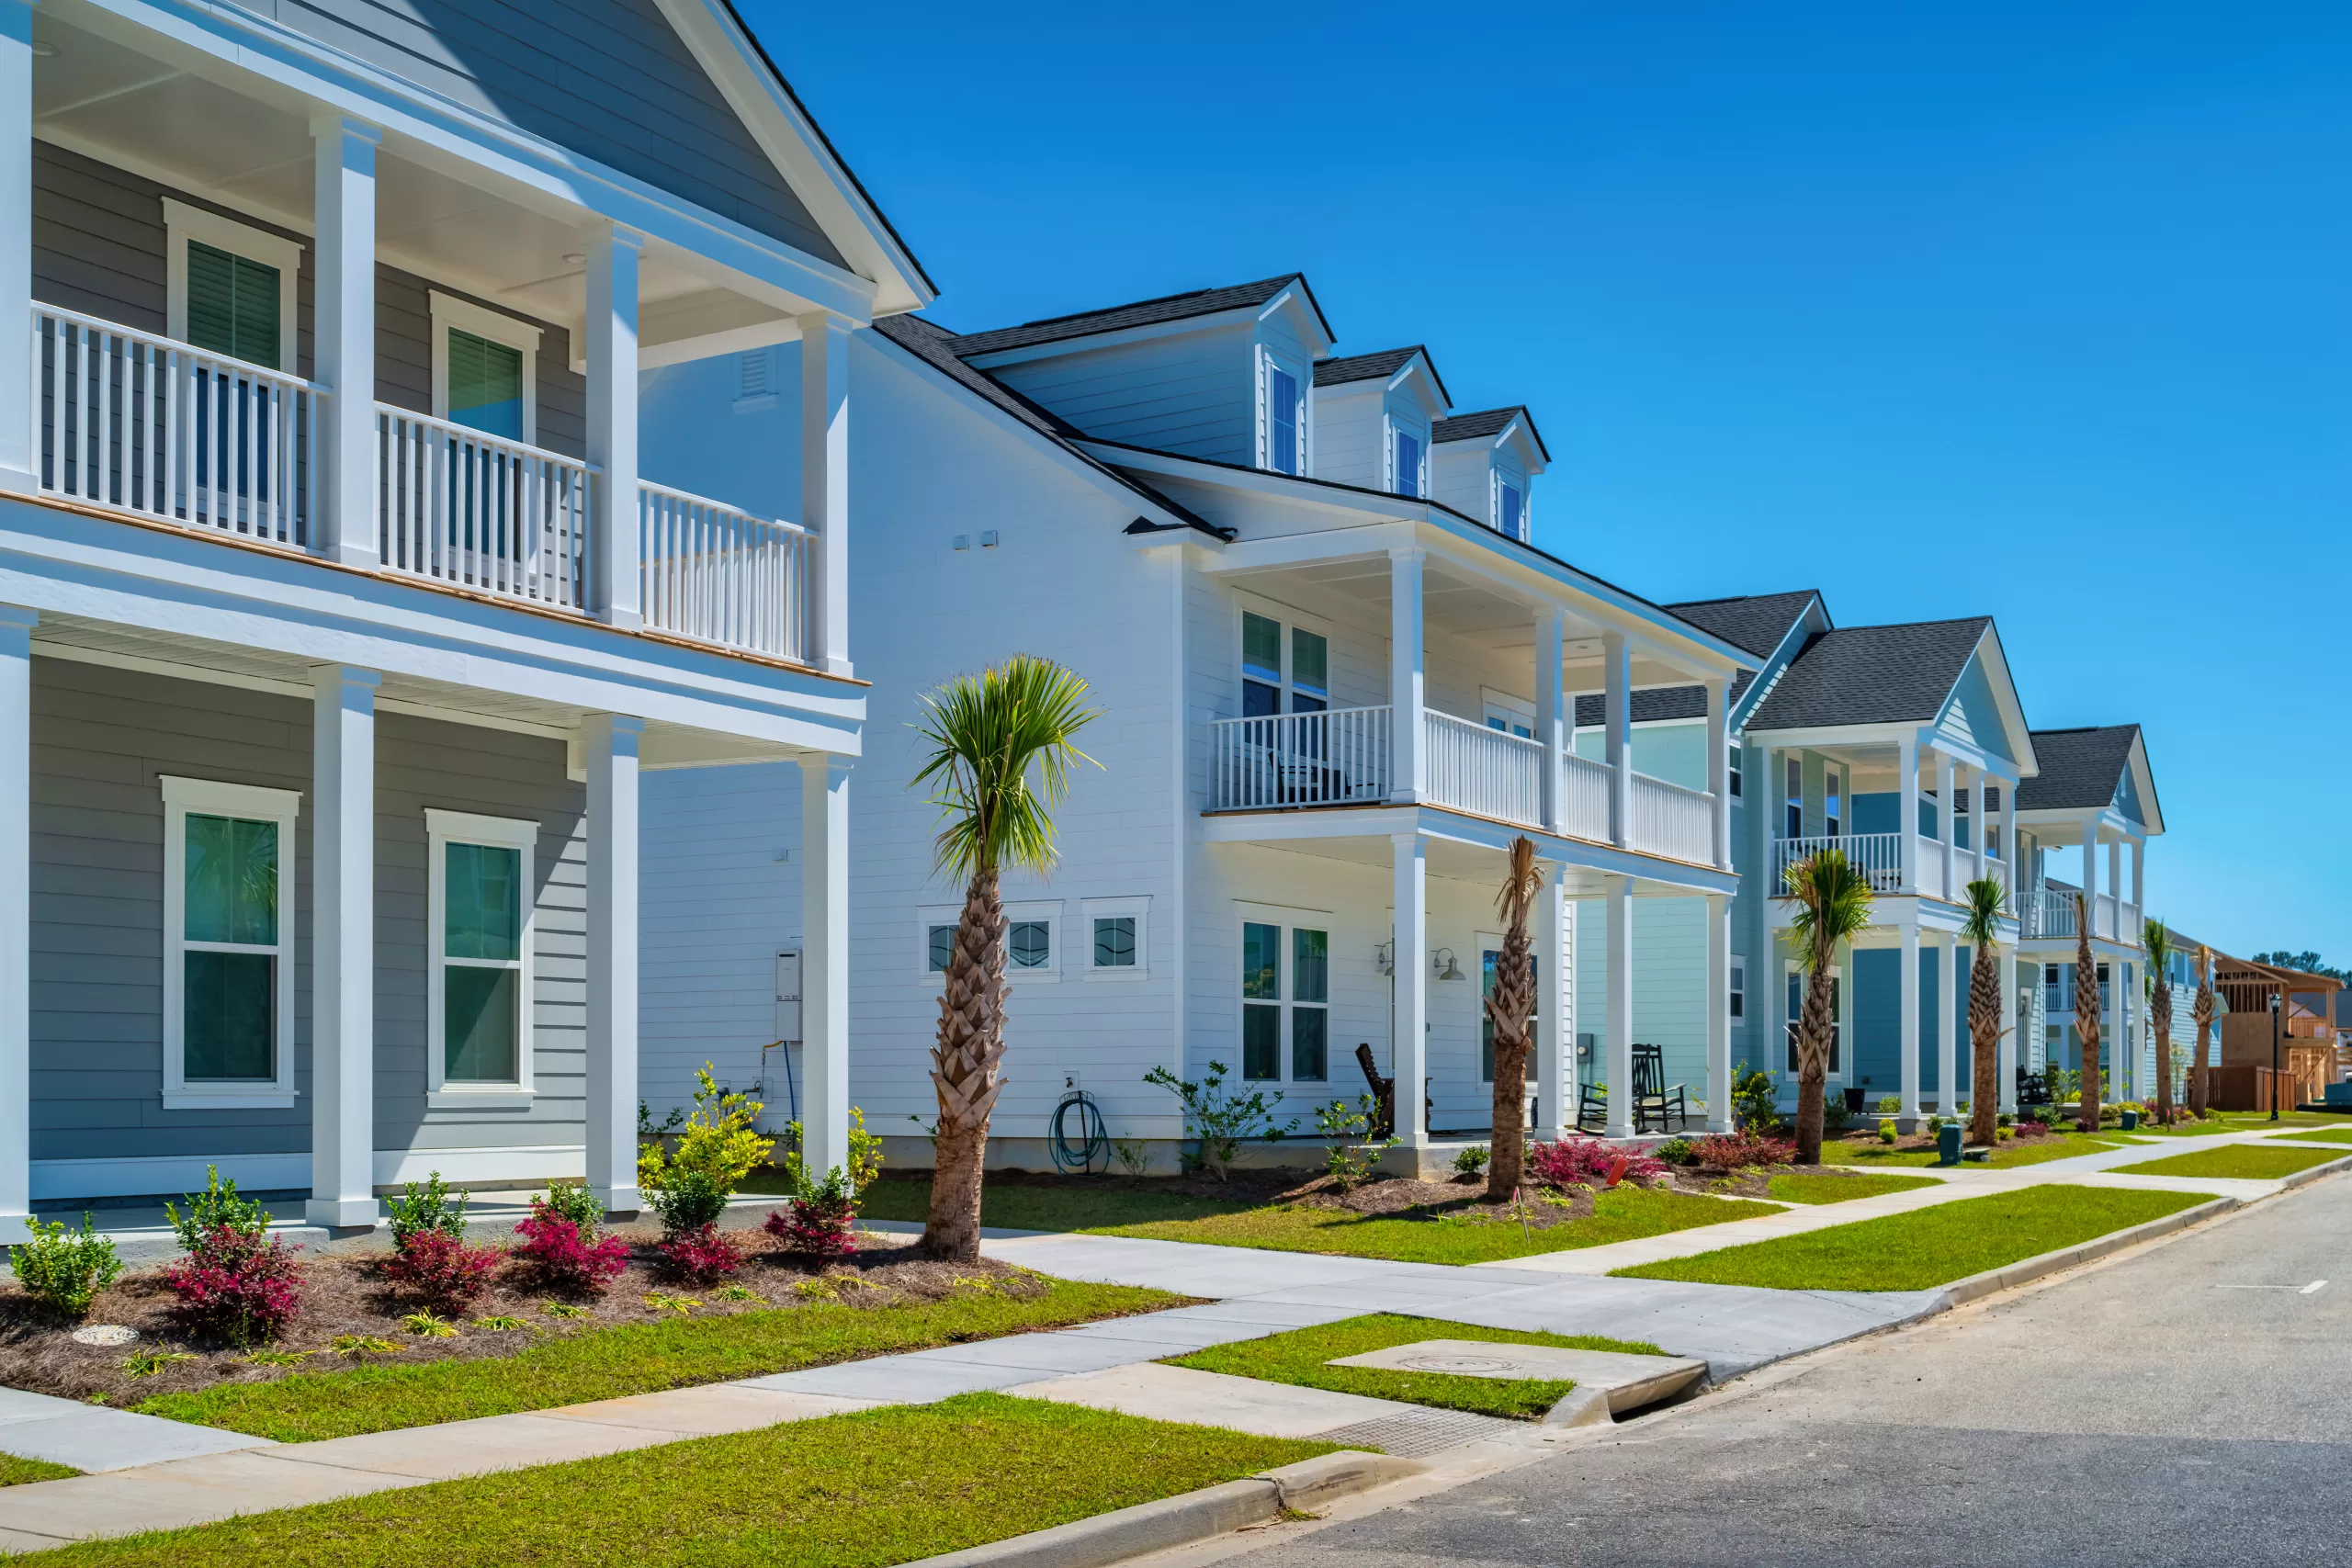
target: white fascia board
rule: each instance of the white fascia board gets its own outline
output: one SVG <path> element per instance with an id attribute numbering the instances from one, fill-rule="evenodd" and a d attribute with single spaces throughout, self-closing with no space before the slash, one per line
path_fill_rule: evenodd
<path id="1" fill-rule="evenodd" d="M 1254 330 L 1260 313 L 1253 307 L 1241 308 L 1104 332 L 1076 334 L 970 356 L 965 361 L 973 367 L 985 369 L 1226 327 L 1247 326 Z"/>
<path id="2" fill-rule="evenodd" d="M 489 170 L 513 185 L 507 194 L 563 222 L 600 217 L 644 233 L 669 262 L 790 308 L 820 307 L 863 325 L 874 313 L 875 284 L 778 240 L 368 64 L 342 51 L 238 6 L 150 4 L 145 0 L 44 0 L 61 18 L 144 53 L 164 55 L 191 73 L 304 118 L 327 108 L 381 127 L 397 154 L 474 186 L 467 171 Z M 254 93 L 255 76 L 281 89 L 274 95 Z"/>
<path id="3" fill-rule="evenodd" d="M 1931 749 L 1973 769 L 1991 774 L 1996 780 L 2014 785 L 2018 779 L 2015 763 L 1962 742 L 1928 724 L 1894 722 L 1878 724 L 1747 731 L 1744 743 L 1762 747 L 1821 750 L 1860 746 L 1895 746 L 1907 738 L 1916 741 L 1923 753 Z"/>
<path id="4" fill-rule="evenodd" d="M 1974 652 L 1985 664 L 1992 680 L 1996 704 L 2010 737 L 2018 777 L 2035 777 L 2040 770 L 2030 730 L 1998 635 L 1996 626 L 1988 622 Z"/>
<path id="5" fill-rule="evenodd" d="M 1566 867 L 1636 878 L 1638 895 L 1674 897 L 1736 892 L 1738 874 L 1657 857 L 1431 807 L 1411 806 L 1213 814 L 1199 818 L 1204 842 L 1275 844 L 1355 840 L 1385 840 L 1401 832 L 1507 853 L 1513 840 L 1524 836 L 1534 841 L 1538 857 Z"/>
<path id="6" fill-rule="evenodd" d="M 1311 357 L 1318 360 L 1328 355 L 1334 345 L 1334 341 L 1326 332 L 1318 312 L 1302 293 L 1300 284 L 1295 280 L 1256 310 L 1256 319 L 1261 322 L 1282 313 L 1294 316 L 1301 342 L 1308 346 Z"/>
<path id="7" fill-rule="evenodd" d="M 0 603 L 321 662 L 342 663 L 586 711 L 606 711 L 797 748 L 855 755 L 865 716 L 866 686 L 616 630 L 594 623 L 502 606 L 275 551 L 248 548 L 156 527 L 105 520 L 32 502 L 0 497 Z"/>
<path id="8" fill-rule="evenodd" d="M 2144 730 L 2135 729 L 2126 764 L 2132 769 L 2135 789 L 2150 819 L 2142 824 L 2148 836 L 2162 835 L 2165 830 L 2153 780 L 2153 773 L 2144 745 Z"/>
<path id="9" fill-rule="evenodd" d="M 803 109 L 778 81 L 732 12 L 713 0 L 656 0 L 657 5 L 793 190 L 844 255 L 863 265 L 876 285 L 873 313 L 890 314 L 922 309 L 937 297 L 917 264 Z"/>
<path id="10" fill-rule="evenodd" d="M 1432 367 L 1424 354 L 1418 350 L 1387 380 L 1385 389 L 1392 392 L 1404 390 L 1419 383 L 1415 394 L 1425 413 L 1432 422 L 1446 415 L 1453 406 L 1441 390 Z"/>

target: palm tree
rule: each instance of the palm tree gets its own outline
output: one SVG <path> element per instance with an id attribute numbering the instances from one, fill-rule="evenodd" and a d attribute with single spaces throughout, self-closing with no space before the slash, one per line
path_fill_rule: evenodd
<path id="1" fill-rule="evenodd" d="M 1529 1022 L 1536 1006 L 1536 976 L 1527 929 L 1529 911 L 1536 897 L 1548 895 L 1546 873 L 1538 865 L 1533 841 L 1521 835 L 1510 847 L 1507 876 L 1497 901 L 1507 930 L 1498 956 L 1492 990 L 1486 1003 L 1493 1041 L 1493 1101 L 1487 1192 L 1489 1201 L 1507 1201 L 1516 1194 L 1521 1179 L 1525 1134 L 1523 1121 Z"/>
<path id="2" fill-rule="evenodd" d="M 1968 1022 L 1973 1043 L 1971 1087 L 1972 1115 L 1969 1139 L 1972 1144 L 1990 1147 L 1996 1140 L 1996 1114 L 1999 1100 L 1997 1048 L 2004 1021 L 2003 994 L 1996 947 L 2006 895 L 2002 883 L 1990 877 L 1971 881 L 1965 887 L 1967 914 L 1961 931 L 1972 948 Z"/>
<path id="3" fill-rule="evenodd" d="M 1787 867 L 1781 898 L 1792 906 L 1791 937 L 1808 983 L 1797 1031 L 1799 1093 L 1796 1124 L 1798 1163 L 1818 1165 L 1823 1134 L 1826 1078 L 1835 1028 L 1833 972 L 1838 945 L 1849 942 L 1871 924 L 1875 897 L 1867 875 L 1853 867 L 1840 849 L 1824 848 Z"/>
<path id="4" fill-rule="evenodd" d="M 953 679 L 922 698 L 927 714 L 916 727 L 932 748 L 913 784 L 932 784 L 943 823 L 933 843 L 937 873 L 966 884 L 966 897 L 944 979 L 933 1073 L 937 1097 L 934 1172 L 922 1246 L 935 1257 L 967 1262 L 978 1259 L 983 1168 L 990 1113 L 1003 1081 L 998 1068 L 1004 1054 L 1006 921 L 999 892 L 1000 872 L 1008 866 L 1044 874 L 1057 859 L 1051 810 L 1065 795 L 1075 763 L 1093 761 L 1074 746 L 1074 736 L 1098 714 L 1082 706 L 1087 682 L 1048 660 L 1016 654 L 1000 668 Z"/>
<path id="5" fill-rule="evenodd" d="M 2078 1126 L 2082 1132 L 2096 1134 L 2099 1129 L 2101 1018 L 2100 997 L 2090 941 L 2091 915 L 2085 894 L 2078 889 L 2075 895 L 2077 918 L 2077 946 L 2075 1008 L 2075 1021 L 2082 1049 Z"/>
<path id="6" fill-rule="evenodd" d="M 2192 1003 L 2192 1018 L 2195 1027 L 2195 1047 L 2188 1071 L 2189 1111 L 2201 1118 L 2210 1102 L 2209 1035 L 2217 1010 L 2215 996 L 2211 987 L 2211 956 L 2210 948 L 2200 946 L 2199 953 L 2199 986 Z"/>
<path id="7" fill-rule="evenodd" d="M 2173 1111 L 2170 1037 L 2173 998 L 2165 974 L 2171 955 L 2168 932 L 2163 921 L 2148 918 L 2143 920 L 2143 944 L 2149 1007 L 2149 1023 L 2155 1047 L 2158 1125 L 2170 1127 Z"/>

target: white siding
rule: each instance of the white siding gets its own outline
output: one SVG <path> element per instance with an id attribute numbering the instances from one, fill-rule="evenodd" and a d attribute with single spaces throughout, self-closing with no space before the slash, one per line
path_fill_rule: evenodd
<path id="1" fill-rule="evenodd" d="M 1317 389 L 1315 402 L 1316 445 L 1315 478 L 1376 490 L 1385 488 L 1385 443 L 1380 381 L 1368 380 Z"/>
<path id="2" fill-rule="evenodd" d="M 1252 329 L 1242 323 L 1001 366 L 993 375 L 1093 436 L 1230 463 L 1255 464 L 1256 359 Z"/>

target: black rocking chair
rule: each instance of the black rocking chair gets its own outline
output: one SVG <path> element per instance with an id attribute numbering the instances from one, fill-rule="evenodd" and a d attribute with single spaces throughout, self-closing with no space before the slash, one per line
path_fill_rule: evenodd
<path id="1" fill-rule="evenodd" d="M 1688 1119 L 1686 1085 L 1665 1085 L 1662 1046 L 1638 1043 L 1633 1047 L 1633 1066 L 1635 1126 L 1638 1133 L 1679 1131 Z"/>

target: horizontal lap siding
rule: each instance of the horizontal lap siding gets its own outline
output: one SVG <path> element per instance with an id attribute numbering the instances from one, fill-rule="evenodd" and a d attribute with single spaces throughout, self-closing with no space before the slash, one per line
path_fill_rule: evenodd
<path id="1" fill-rule="evenodd" d="M 1088 433 L 1105 439 L 1232 463 L 1255 463 L 1253 342 L 1248 327 L 1235 326 L 1003 366 L 990 373 Z"/>
<path id="2" fill-rule="evenodd" d="M 584 0 L 525 6 L 498 0 L 277 0 L 267 7 L 284 22 L 378 66 L 833 264 L 846 264 L 650 0 Z"/>

